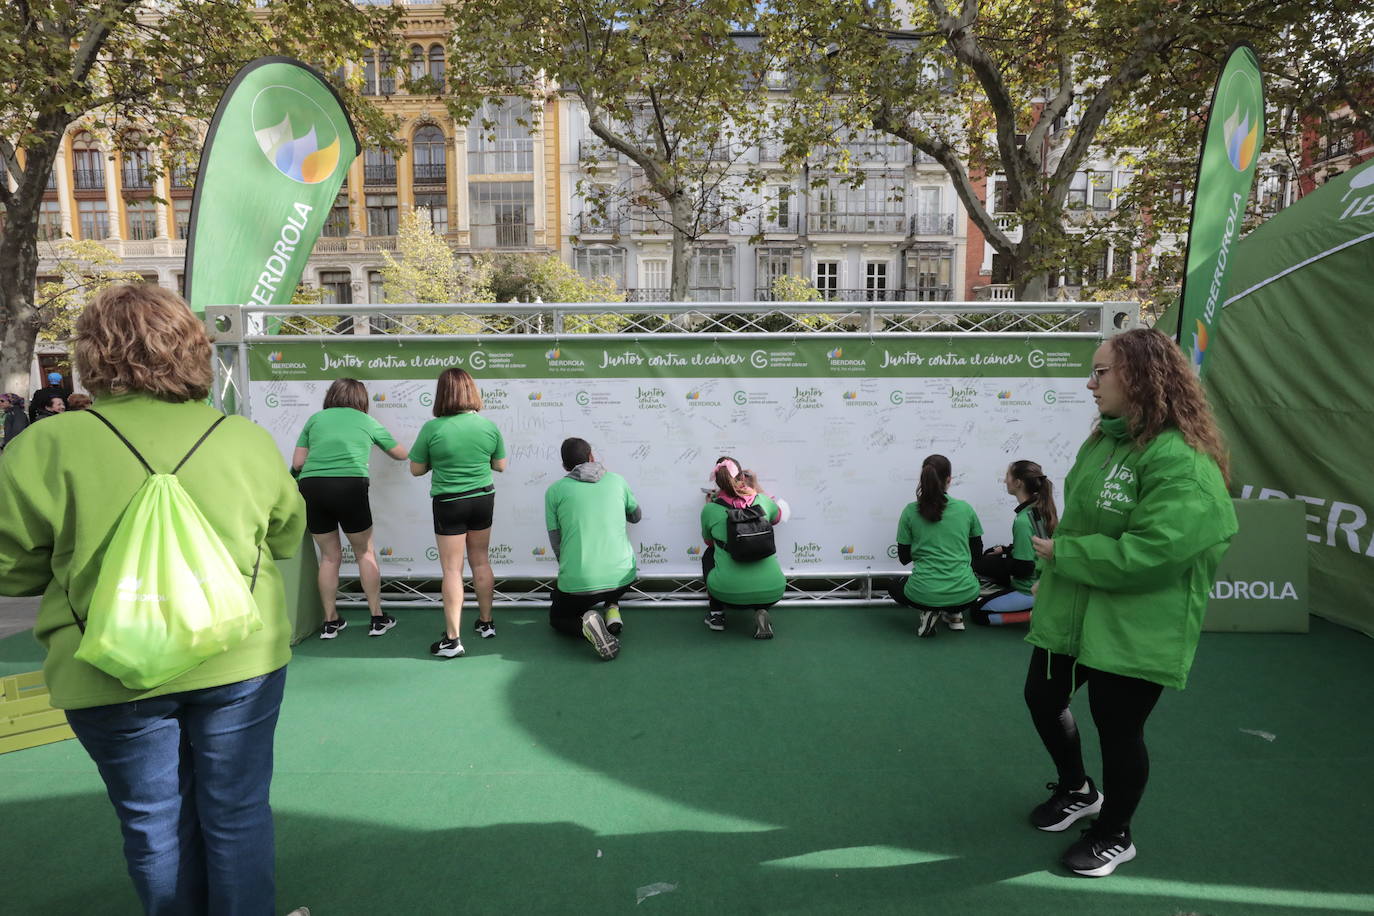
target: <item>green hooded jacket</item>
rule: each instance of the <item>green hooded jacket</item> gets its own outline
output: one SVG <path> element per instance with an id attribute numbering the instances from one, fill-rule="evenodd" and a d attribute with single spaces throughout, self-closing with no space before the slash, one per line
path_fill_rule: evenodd
<path id="1" fill-rule="evenodd" d="M 1238 526 L 1234 509 L 1216 461 L 1190 447 L 1177 429 L 1167 429 L 1142 448 L 1130 440 L 1126 419 L 1103 417 L 1098 431 L 1084 443 L 1066 480 L 1064 512 L 1054 536 L 1054 557 L 1041 563 L 1041 577 L 1027 641 L 1051 652 L 1073 656 L 1086 666 L 1183 690 L 1194 657 L 1209 593 L 1217 567 Z"/>

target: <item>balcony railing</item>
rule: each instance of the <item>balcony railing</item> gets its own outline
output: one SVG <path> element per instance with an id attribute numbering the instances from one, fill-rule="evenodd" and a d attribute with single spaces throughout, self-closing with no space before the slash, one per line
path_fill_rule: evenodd
<path id="1" fill-rule="evenodd" d="M 622 217 L 617 214 L 610 214 L 603 216 L 587 213 L 582 213 L 575 216 L 573 222 L 573 228 L 576 235 L 615 235 L 621 233 Z"/>
<path id="2" fill-rule="evenodd" d="M 173 189 L 189 189 L 193 187 L 194 182 L 196 175 L 196 168 L 188 166 L 178 166 L 173 169 L 171 175 Z"/>
<path id="3" fill-rule="evenodd" d="M 626 302 L 656 302 L 669 301 L 671 290 L 667 288 L 633 288 L 625 290 Z"/>
<path id="4" fill-rule="evenodd" d="M 417 163 L 413 165 L 413 183 L 418 184 L 442 184 L 446 182 L 447 173 L 446 162 L 436 163 Z"/>
<path id="5" fill-rule="evenodd" d="M 954 214 L 918 214 L 911 217 L 910 226 L 910 234 L 915 235 L 950 235 L 954 233 Z"/>
<path id="6" fill-rule="evenodd" d="M 136 167 L 124 167 L 122 171 L 122 184 L 125 189 L 151 189 L 151 182 L 145 169 Z"/>
<path id="7" fill-rule="evenodd" d="M 74 187 L 79 190 L 100 190 L 105 188 L 105 169 L 77 168 L 73 170 Z"/>
<path id="8" fill-rule="evenodd" d="M 578 141 L 578 156 L 581 161 L 598 162 L 618 161 L 620 155 L 604 142 L 600 140 L 583 140 Z"/>
<path id="9" fill-rule="evenodd" d="M 906 219 L 903 214 L 895 213 L 820 212 L 808 214 L 808 231 L 813 234 L 832 233 L 861 234 L 904 234 L 906 227 Z"/>
<path id="10" fill-rule="evenodd" d="M 973 287 L 974 299 L 978 301 L 1014 301 L 1016 297 L 1014 284 L 989 284 Z"/>
<path id="11" fill-rule="evenodd" d="M 952 287 L 924 287 L 916 289 L 892 289 L 842 288 L 821 292 L 822 301 L 863 302 L 948 301 L 952 300 Z M 778 301 L 770 288 L 758 287 L 754 291 L 754 299 L 761 302 Z"/>
<path id="12" fill-rule="evenodd" d="M 396 185 L 397 171 L 396 164 L 391 164 L 365 164 L 364 168 L 365 184 L 370 185 Z"/>

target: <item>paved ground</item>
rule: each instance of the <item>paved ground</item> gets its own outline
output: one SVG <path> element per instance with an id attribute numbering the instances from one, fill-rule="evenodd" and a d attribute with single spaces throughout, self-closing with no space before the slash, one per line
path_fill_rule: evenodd
<path id="1" fill-rule="evenodd" d="M 40 599 L 36 597 L 28 598 L 14 598 L 0 597 L 0 638 L 31 628 L 37 615 Z"/>

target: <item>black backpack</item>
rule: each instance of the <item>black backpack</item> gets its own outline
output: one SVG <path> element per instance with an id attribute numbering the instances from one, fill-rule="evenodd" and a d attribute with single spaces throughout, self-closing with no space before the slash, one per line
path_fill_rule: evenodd
<path id="1" fill-rule="evenodd" d="M 737 562 L 753 562 L 775 555 L 776 549 L 773 528 L 762 506 L 753 505 L 741 508 L 731 506 L 717 498 L 716 503 L 724 507 L 727 514 L 725 551 Z"/>

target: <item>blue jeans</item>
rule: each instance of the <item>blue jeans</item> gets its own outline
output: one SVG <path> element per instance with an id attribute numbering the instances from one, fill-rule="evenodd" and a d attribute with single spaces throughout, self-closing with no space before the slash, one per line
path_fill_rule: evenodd
<path id="1" fill-rule="evenodd" d="M 268 916 L 275 913 L 274 834 L 269 798 L 273 761 L 273 741 L 286 675 L 285 666 L 273 673 L 235 683 L 132 702 L 67 711 L 69 724 L 99 770 L 120 821 L 128 870 L 148 916 L 189 916 L 193 914 Z"/>
<path id="2" fill-rule="evenodd" d="M 1012 590 L 999 595 L 985 602 L 982 606 L 983 610 L 991 612 L 1014 612 L 1032 610 L 1034 603 L 1034 596 Z"/>

